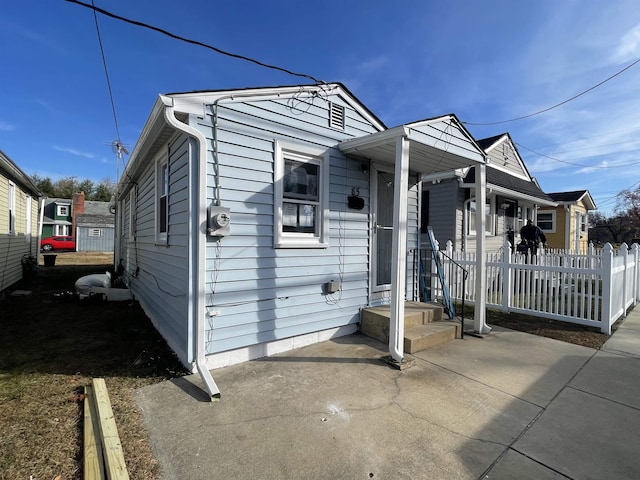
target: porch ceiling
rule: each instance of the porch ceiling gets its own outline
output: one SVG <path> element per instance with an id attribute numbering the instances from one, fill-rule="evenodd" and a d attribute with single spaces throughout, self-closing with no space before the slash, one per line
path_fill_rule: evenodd
<path id="1" fill-rule="evenodd" d="M 426 174 L 445 172 L 486 162 L 484 154 L 469 134 L 453 115 L 446 116 L 399 126 L 391 129 L 344 141 L 339 146 L 340 150 L 347 154 L 355 155 L 368 159 L 376 164 L 394 166 L 396 162 L 396 150 L 397 140 L 402 137 L 406 137 L 409 141 L 409 170 L 419 173 Z"/>

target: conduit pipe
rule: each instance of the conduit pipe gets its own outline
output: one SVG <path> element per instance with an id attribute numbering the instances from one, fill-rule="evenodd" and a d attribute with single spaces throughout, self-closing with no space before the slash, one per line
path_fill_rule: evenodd
<path id="1" fill-rule="evenodd" d="M 190 238 L 189 243 L 189 285 L 188 289 L 189 317 L 194 329 L 194 348 L 196 368 L 202 379 L 212 401 L 219 400 L 221 395 L 217 386 L 206 365 L 205 356 L 205 323 L 206 310 L 203 295 L 205 279 L 205 259 L 201 258 L 206 250 L 206 176 L 207 144 L 205 136 L 197 129 L 181 122 L 176 117 L 172 98 L 164 96 L 160 96 L 165 107 L 164 116 L 168 124 L 177 130 L 185 133 L 196 140 L 198 148 L 196 166 L 193 156 L 189 154 L 189 196 L 190 206 L 189 225 Z"/>

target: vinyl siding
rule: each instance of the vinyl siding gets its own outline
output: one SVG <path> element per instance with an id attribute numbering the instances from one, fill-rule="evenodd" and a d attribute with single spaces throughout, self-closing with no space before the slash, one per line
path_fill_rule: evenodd
<path id="1" fill-rule="evenodd" d="M 359 309 L 367 305 L 369 280 L 368 265 L 369 241 L 369 175 L 361 169 L 362 160 L 348 158 L 335 147 L 339 140 L 374 132 L 373 128 L 337 96 L 330 99 L 346 107 L 345 131 L 328 128 L 328 104 L 318 99 L 312 104 L 298 104 L 300 111 L 295 111 L 289 99 L 229 103 L 218 105 L 216 139 L 213 132 L 213 116 L 201 120 L 194 117 L 190 119 L 210 141 L 210 161 L 208 169 L 208 202 L 215 202 L 215 166 L 213 162 L 214 145 L 218 152 L 220 181 L 220 204 L 231 209 L 231 235 L 220 240 L 208 238 L 206 286 L 207 307 L 218 312 L 207 330 L 206 352 L 215 353 L 359 322 Z M 274 249 L 274 185 L 274 144 L 275 140 L 325 149 L 330 151 L 329 218 L 329 248 Z M 366 206 L 361 211 L 349 209 L 346 201 L 353 188 L 358 188 Z M 327 281 L 341 281 L 342 290 L 332 295 L 324 295 L 322 288 Z"/>
<path id="2" fill-rule="evenodd" d="M 423 190 L 429 192 L 429 225 L 433 230 L 435 238 L 443 249 L 448 239 L 457 244 L 456 240 L 460 238 L 460 233 L 462 230 L 462 215 L 458 215 L 458 211 L 461 207 L 461 200 L 458 198 L 461 191 L 458 186 L 458 182 L 455 180 L 445 180 L 439 183 L 423 183 Z M 422 234 L 422 243 L 428 245 L 429 240 L 427 234 Z"/>
<path id="3" fill-rule="evenodd" d="M 511 143 L 507 140 L 506 140 L 488 152 L 488 163 L 494 167 L 505 171 L 518 177 L 528 179 L 529 177 L 519 160 Z M 506 155 L 503 149 L 506 146 Z"/>
<path id="4" fill-rule="evenodd" d="M 14 182 L 15 200 L 15 233 L 9 236 L 9 179 L 0 175 L 0 293 L 22 279 L 23 275 L 22 268 L 22 256 L 36 256 L 38 252 L 38 199 L 21 187 L 19 183 Z M 27 207 L 28 202 L 31 206 L 30 238 L 26 236 L 27 228 L 26 223 Z"/>
<path id="5" fill-rule="evenodd" d="M 134 179 L 129 187 L 138 193 L 133 198 L 137 205 L 131 205 L 132 198 L 127 191 L 124 197 L 124 222 L 120 256 L 123 260 L 129 286 L 148 316 L 180 358 L 186 363 L 191 340 L 187 312 L 188 256 L 188 234 L 187 165 L 190 146 L 186 134 L 177 137 L 160 151 L 168 152 L 169 181 L 167 245 L 156 243 L 156 157 L 150 159 L 138 179 Z M 132 212 L 136 218 L 133 235 L 129 230 Z"/>
<path id="6" fill-rule="evenodd" d="M 83 226 L 81 227 L 77 227 L 76 242 L 76 251 L 97 252 L 106 252 L 113 251 L 114 247 L 114 227 L 96 226 L 97 227 Z M 100 229 L 101 233 L 100 237 L 91 235 L 93 229 Z"/>

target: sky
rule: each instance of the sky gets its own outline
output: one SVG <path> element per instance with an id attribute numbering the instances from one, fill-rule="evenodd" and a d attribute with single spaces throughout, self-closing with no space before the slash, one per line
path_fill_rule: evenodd
<path id="1" fill-rule="evenodd" d="M 640 185 L 640 63 L 564 105 L 521 120 L 494 124 L 544 110 L 590 89 L 640 59 L 640 9 L 636 0 L 460 0 L 453 2 L 422 0 L 385 1 L 369 0 L 302 2 L 298 0 L 236 1 L 186 0 L 94 0 L 96 7 L 222 49 L 325 81 L 342 83 L 388 127 L 454 112 L 477 140 L 509 131 L 529 171 L 546 193 L 589 189 L 601 213 L 612 214 L 617 192 Z M 0 9 L 0 147 L 24 172 L 55 180 L 67 178 L 115 181 L 119 167 L 111 143 L 118 138 L 132 151 L 158 94 L 188 91 L 307 84 L 311 81 L 231 57 L 99 14 L 97 18 L 115 110 L 114 116 L 93 11 L 65 0 L 1 0 Z"/>

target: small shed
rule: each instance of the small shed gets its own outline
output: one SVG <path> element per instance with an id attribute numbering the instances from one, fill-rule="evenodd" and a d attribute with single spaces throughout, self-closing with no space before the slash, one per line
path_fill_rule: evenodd
<path id="1" fill-rule="evenodd" d="M 81 252 L 112 252 L 114 248 L 115 219 L 115 215 L 109 211 L 109 202 L 88 201 L 84 201 L 84 212 L 75 216 L 76 232 L 76 251 Z"/>

